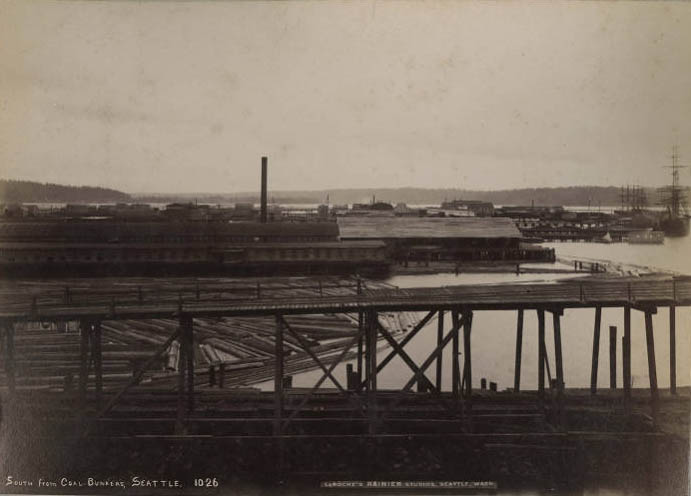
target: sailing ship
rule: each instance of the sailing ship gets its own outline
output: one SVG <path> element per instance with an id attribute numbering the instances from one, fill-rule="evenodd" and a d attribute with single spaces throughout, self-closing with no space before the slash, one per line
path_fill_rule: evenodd
<path id="1" fill-rule="evenodd" d="M 661 203 L 666 209 L 660 220 L 659 227 L 664 232 L 666 236 L 675 237 L 680 237 L 688 235 L 689 231 L 689 216 L 687 212 L 687 188 L 680 185 L 679 178 L 679 171 L 687 166 L 679 165 L 679 156 L 677 147 L 674 146 L 672 156 L 672 164 L 666 167 L 671 169 L 672 175 L 672 185 L 659 189 L 663 195 Z"/>

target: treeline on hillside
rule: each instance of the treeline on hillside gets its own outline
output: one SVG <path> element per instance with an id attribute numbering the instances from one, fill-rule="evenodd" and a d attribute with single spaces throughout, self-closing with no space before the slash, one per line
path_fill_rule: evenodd
<path id="1" fill-rule="evenodd" d="M 130 202 L 132 198 L 128 194 L 115 190 L 106 188 L 85 186 L 74 186 L 16 180 L 6 180 L 0 179 L 0 202 L 5 203 L 92 203 L 115 202 Z"/>
<path id="2" fill-rule="evenodd" d="M 347 204 L 368 202 L 373 199 L 395 203 L 403 202 L 412 205 L 439 205 L 442 201 L 456 199 L 489 201 L 497 205 L 534 205 L 595 206 L 615 206 L 621 203 L 621 189 L 617 187 L 586 186 L 535 188 L 489 191 L 457 189 L 395 188 L 371 188 L 337 189 L 306 191 L 269 191 L 270 203 L 292 204 L 301 203 L 323 203 L 328 199 L 331 204 Z M 129 195 L 116 190 L 98 187 L 45 184 L 30 181 L 0 180 L 0 203 L 35 203 L 39 202 L 56 203 L 94 203 L 131 202 L 154 203 L 191 202 L 218 204 L 245 202 L 259 203 L 259 195 L 255 192 L 218 194 L 198 193 Z M 660 198 L 656 188 L 646 188 L 645 192 L 650 205 L 654 205 Z"/>
<path id="3" fill-rule="evenodd" d="M 133 201 L 140 203 L 187 203 L 218 204 L 241 203 L 251 203 L 256 204 L 260 202 L 260 196 L 254 193 L 224 194 L 213 194 L 207 193 L 185 194 L 138 194 L 132 195 Z M 320 203 L 324 199 L 319 199 L 317 195 L 303 194 L 291 194 L 291 192 L 283 192 L 279 195 L 274 195 L 269 191 L 268 198 L 269 203 L 284 204 L 303 204 Z"/>
<path id="4" fill-rule="evenodd" d="M 619 187 L 583 186 L 574 187 L 532 188 L 490 191 L 455 189 L 395 188 L 345 189 L 336 189 L 313 191 L 278 191 L 269 195 L 275 199 L 282 198 L 281 203 L 322 203 L 328 197 L 331 204 L 346 204 L 368 202 L 374 199 L 394 203 L 402 202 L 412 205 L 424 205 L 428 204 L 439 205 L 442 201 L 456 199 L 489 201 L 497 205 L 530 205 L 533 201 L 535 205 L 550 205 L 581 206 L 592 205 L 613 206 L 621 204 Z M 659 198 L 655 189 L 649 187 L 646 191 L 650 203 L 654 204 Z"/>

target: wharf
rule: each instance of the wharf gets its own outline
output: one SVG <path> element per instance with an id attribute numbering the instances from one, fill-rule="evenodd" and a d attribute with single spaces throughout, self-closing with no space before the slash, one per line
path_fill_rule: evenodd
<path id="1" fill-rule="evenodd" d="M 6 423 L 20 445 L 28 438 L 61 440 L 56 445 L 76 450 L 64 459 L 80 464 L 105 457 L 119 470 L 128 471 L 128 465 L 146 466 L 154 473 L 190 465 L 209 475 L 230 463 L 240 474 L 311 474 L 317 478 L 339 474 L 436 477 L 520 474 L 527 469 L 537 477 L 576 478 L 595 470 L 640 477 L 640 466 L 663 480 L 687 480 L 682 473 L 688 466 L 688 435 L 683 436 L 683 416 L 689 412 L 689 394 L 676 385 L 676 309 L 691 306 L 691 277 L 652 276 L 629 278 L 596 275 L 573 280 L 549 283 L 472 285 L 402 289 L 353 278 L 345 280 L 298 279 L 81 279 L 38 281 L 5 281 L 0 287 L 4 374 L 0 389 Z M 484 338 L 472 325 L 475 311 L 511 310 L 516 312 L 515 378 L 511 393 L 478 390 L 473 379 L 472 340 Z M 52 351 L 72 356 L 77 385 L 58 383 L 33 390 L 22 377 L 27 355 L 41 345 L 41 329 L 28 330 L 27 321 L 50 327 L 78 323 L 78 331 L 62 333 L 73 341 Z M 590 389 L 584 392 L 566 391 L 562 355 L 561 316 L 573 308 L 594 308 Z M 199 365 L 196 357 L 201 346 L 212 344 L 241 323 L 254 339 L 254 352 L 264 353 L 262 377 L 271 391 L 248 390 L 246 379 L 238 379 L 233 359 Z M 610 327 L 610 391 L 597 390 L 602 308 L 622 308 L 621 387 L 615 389 L 617 340 Z M 632 311 L 643 312 L 650 385 L 644 390 L 631 388 Z M 669 390 L 658 388 L 652 314 L 668 307 L 670 318 Z M 108 347 L 130 333 L 140 342 L 156 337 L 131 370 L 112 378 L 105 365 L 115 357 Z M 538 313 L 537 363 L 525 365 L 522 354 L 524 316 L 529 310 Z M 411 370 L 399 391 L 379 388 L 378 375 L 395 358 Z M 313 340 L 320 325 L 325 333 L 341 332 L 330 316 L 348 316 L 350 324 L 327 354 Z M 437 344 L 424 360 L 414 360 L 405 348 L 419 333 L 433 333 Z M 294 389 L 289 378 L 308 362 L 323 373 L 311 388 Z M 161 381 L 151 368 L 175 346 L 180 350 L 174 367 Z M 532 365 L 539 380 L 536 391 L 521 390 L 521 368 Z M 546 340 L 546 318 L 549 314 L 554 341 L 554 370 L 550 371 Z M 418 315 L 399 333 L 392 324 L 411 311 Z M 4 462 L 29 466 L 37 461 L 29 458 Z M 450 369 L 451 384 L 442 384 L 444 367 Z M 261 327 L 249 327 L 245 319 L 260 319 Z M 345 382 L 335 368 L 346 365 Z M 300 357 L 300 367 L 292 369 L 295 356 Z M 60 470 L 68 470 L 63 462 L 53 461 Z M 121 454 L 136 453 L 136 459 Z"/>
<path id="2" fill-rule="evenodd" d="M 469 310 L 549 309 L 614 307 L 655 308 L 661 306 L 691 306 L 691 276 L 678 277 L 594 278 L 552 283 L 471 285 L 462 285 L 439 288 L 408 288 L 362 289 L 346 294 L 315 294 L 273 297 L 271 282 L 253 284 L 248 278 L 243 284 L 234 279 L 230 285 L 222 279 L 209 282 L 197 279 L 116 279 L 112 280 L 88 279 L 56 280 L 49 283 L 38 281 L 5 282 L 0 287 L 0 322 L 49 321 L 89 319 L 104 319 L 113 320 L 169 317 L 184 314 L 196 317 L 361 312 L 370 310 L 385 311 L 414 311 L 464 309 Z M 283 291 L 290 291 L 290 284 L 277 288 Z M 357 282 L 351 282 L 349 288 L 357 288 Z"/>

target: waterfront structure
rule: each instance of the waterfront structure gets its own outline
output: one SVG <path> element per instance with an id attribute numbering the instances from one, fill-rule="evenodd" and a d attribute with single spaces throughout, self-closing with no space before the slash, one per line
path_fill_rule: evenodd
<path id="1" fill-rule="evenodd" d="M 332 222 L 241 222 L 233 223 L 211 222 L 123 222 L 99 220 L 68 222 L 0 222 L 0 269 L 6 275 L 23 274 L 52 275 L 63 273 L 122 274 L 212 273 L 216 271 L 232 273 L 317 272 L 353 272 L 359 270 L 385 270 L 388 263 L 384 244 L 375 242 L 357 243 L 340 242 L 338 225 Z"/>
<path id="2" fill-rule="evenodd" d="M 156 473 L 177 469 L 176 449 L 190 455 L 179 462 L 197 472 L 205 466 L 217 470 L 232 464 L 233 472 L 218 472 L 225 478 L 309 474 L 322 480 L 346 473 L 367 476 L 369 469 L 399 479 L 410 473 L 432 477 L 524 476 L 526 466 L 552 480 L 587 475 L 590 465 L 634 478 L 654 470 L 684 485 L 689 439 L 663 430 L 668 413 L 688 416 L 688 393 L 676 391 L 676 309 L 691 306 L 691 280 L 687 277 L 641 280 L 592 278 L 584 280 L 543 283 L 433 288 L 366 288 L 360 279 L 336 290 L 318 280 L 297 282 L 212 280 L 139 280 L 24 282 L 6 285 L 1 295 L 4 375 L 0 387 L 8 436 L 6 445 L 24 447 L 1 463 L 19 473 L 31 463 L 26 448 L 38 438 L 57 448 L 40 456 L 60 467 L 59 474 L 79 472 L 79 460 L 107 459 L 109 471 L 126 470 L 132 460 L 127 454 L 138 457 L 138 467 Z M 515 381 L 511 392 L 478 389 L 473 376 L 472 342 L 483 339 L 473 327 L 474 314 L 495 310 L 516 311 Z M 265 326 L 247 333 L 261 355 L 273 374 L 273 388 L 265 393 L 245 388 L 231 366 L 249 362 L 220 360 L 199 371 L 196 355 L 203 345 L 216 343 L 216 330 L 234 319 L 261 318 Z M 563 360 L 562 337 L 561 317 L 571 309 L 594 309 L 591 391 L 568 392 Z M 328 355 L 318 354 L 295 319 L 318 315 L 347 314 L 356 324 Z M 26 358 L 33 352 L 49 353 L 52 347 L 79 357 L 76 378 L 41 389 L 26 372 L 36 365 Z M 610 391 L 597 390 L 602 308 L 622 308 L 623 334 L 621 360 L 623 386 L 617 389 L 617 328 L 610 328 Z M 670 392 L 659 391 L 652 314 L 669 307 Z M 115 379 L 104 374 L 104 361 L 122 357 L 128 334 L 141 341 L 157 337 L 130 374 Z M 526 312 L 537 312 L 537 359 L 530 361 L 539 385 L 534 392 L 522 389 L 524 316 Z M 631 373 L 632 337 L 640 331 L 645 336 L 649 387 L 634 392 Z M 295 354 L 312 361 L 323 373 L 311 389 L 290 386 Z M 377 376 L 395 358 L 411 369 L 401 389 L 383 389 Z M 421 312 L 423 317 L 396 338 L 386 323 L 392 313 Z M 78 321 L 78 332 L 62 333 L 72 344 L 42 342 L 42 329 Z M 422 360 L 408 353 L 406 346 L 420 333 L 432 333 L 432 352 Z M 150 368 L 174 347 L 172 370 L 164 379 L 151 377 Z M 391 464 L 408 450 L 426 451 L 406 464 Z M 349 360 L 346 383 L 334 372 L 337 366 Z M 634 310 L 645 315 L 644 330 L 631 323 Z M 451 384 L 442 387 L 443 366 L 451 372 Z M 47 375 L 58 366 L 48 361 L 41 365 Z M 554 348 L 546 344 L 549 326 L 554 336 Z M 382 355 L 379 342 L 383 339 L 392 349 Z M 271 284 L 283 284 L 279 294 L 273 294 Z M 236 353 L 248 350 L 239 339 Z M 319 390 L 329 380 L 335 388 Z M 663 449 L 651 451 L 651 441 Z M 435 465 L 417 465 L 431 459 Z M 26 323 L 41 323 L 29 330 Z"/>
<path id="3" fill-rule="evenodd" d="M 342 240 L 354 241 L 377 240 L 385 242 L 393 259 L 398 262 L 417 261 L 489 262 L 534 260 L 553 261 L 554 252 L 550 250 L 527 246 L 522 243 L 523 236 L 510 219 L 502 218 L 457 217 L 425 218 L 401 217 L 373 217 L 338 217 L 338 223 Z"/>
<path id="4" fill-rule="evenodd" d="M 443 210 L 467 210 L 477 217 L 491 217 L 494 213 L 494 205 L 490 202 L 475 200 L 460 200 L 456 199 L 456 200 L 442 202 L 440 208 Z"/>

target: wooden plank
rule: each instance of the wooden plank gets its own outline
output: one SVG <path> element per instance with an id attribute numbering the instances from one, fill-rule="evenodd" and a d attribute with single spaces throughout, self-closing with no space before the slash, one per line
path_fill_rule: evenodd
<path id="1" fill-rule="evenodd" d="M 389 344 L 398 354 L 404 362 L 414 373 L 418 373 L 419 369 L 413 360 L 395 340 L 388 331 L 381 326 L 379 322 L 375 322 L 379 331 L 385 338 Z M 440 389 L 439 391 L 426 376 L 423 371 L 419 373 L 421 378 L 419 382 L 424 382 L 434 393 L 440 393 Z"/>
<path id="2" fill-rule="evenodd" d="M 655 354 L 653 329 L 652 316 L 652 312 L 645 312 L 645 327 L 647 350 L 648 366 L 650 389 L 651 395 L 657 400 L 658 390 Z"/>
<path id="3" fill-rule="evenodd" d="M 400 345 L 402 348 L 416 336 L 433 317 L 437 312 L 434 310 L 430 310 L 423 319 L 418 322 L 412 330 L 407 333 L 405 337 L 401 340 Z M 380 372 L 396 355 L 396 351 L 392 351 L 377 365 L 377 371 Z"/>
<path id="4" fill-rule="evenodd" d="M 546 358 L 545 353 L 544 338 L 545 340 L 545 321 L 544 310 L 537 310 L 538 322 L 538 396 L 540 401 L 544 406 L 545 378 L 545 367 L 544 363 Z"/>
<path id="5" fill-rule="evenodd" d="M 609 355 L 610 377 L 610 389 L 616 389 L 617 363 L 616 365 L 617 349 L 617 326 L 609 326 Z"/>
<path id="6" fill-rule="evenodd" d="M 555 356 L 555 361 L 557 388 L 557 407 L 558 413 L 557 417 L 560 430 L 566 429 L 564 414 L 564 377 L 562 355 L 562 350 L 561 333 L 560 320 L 561 312 L 553 312 L 553 325 Z"/>
<path id="7" fill-rule="evenodd" d="M 284 370 L 283 327 L 283 323 L 280 315 L 275 316 L 275 357 L 274 394 L 274 414 L 273 431 L 274 435 L 281 435 L 282 431 L 283 405 L 284 397 L 283 384 Z"/>
<path id="8" fill-rule="evenodd" d="M 627 400 L 630 400 L 631 396 L 631 306 L 627 304 L 624 307 L 624 332 L 623 355 L 623 381 L 624 395 Z"/>
<path id="9" fill-rule="evenodd" d="M 595 307 L 595 319 L 593 337 L 592 362 L 591 365 L 591 381 L 590 386 L 591 394 L 596 394 L 597 388 L 598 365 L 600 341 L 601 319 L 601 307 Z"/>
<path id="10" fill-rule="evenodd" d="M 480 287 L 462 286 L 450 288 L 419 288 L 404 290 L 368 290 L 360 296 L 343 294 L 318 298 L 305 296 L 291 297 L 291 291 L 267 294 L 254 302 L 248 300 L 228 299 L 223 291 L 217 290 L 220 297 L 197 300 L 194 287 L 187 288 L 190 298 L 183 297 L 184 308 L 198 316 L 254 314 L 262 313 L 266 315 L 279 311 L 284 314 L 312 313 L 374 309 L 392 311 L 449 308 L 461 301 L 471 309 L 499 309 L 534 308 L 540 305 L 557 304 L 564 307 L 620 306 L 634 303 L 638 306 L 660 306 L 674 303 L 669 280 L 632 282 L 623 279 L 614 282 L 602 281 L 580 283 L 540 284 L 523 285 L 513 284 Z M 117 292 L 90 297 L 88 291 L 81 295 L 76 288 L 71 294 L 70 303 L 65 304 L 63 291 L 35 285 L 33 292 L 8 292 L 0 297 L 0 319 L 23 320 L 31 316 L 33 300 L 36 296 L 36 310 L 40 319 L 100 319 L 110 311 L 111 302 Z M 179 309 L 174 288 L 184 286 L 170 284 L 164 287 L 167 292 L 155 301 L 140 303 L 134 288 L 130 303 L 117 298 L 118 319 L 131 318 L 153 318 L 171 314 Z M 678 279 L 675 284 L 676 305 L 691 305 L 691 279 Z M 588 301 L 581 301 L 580 285 L 587 289 Z M 146 289 L 153 290 L 156 285 L 150 285 Z M 86 289 L 88 284 L 80 283 Z"/>
<path id="11" fill-rule="evenodd" d="M 186 362 L 187 382 L 186 388 L 187 400 L 187 411 L 191 413 L 194 409 L 194 386 L 195 388 L 194 379 L 195 371 L 194 338 L 193 320 L 191 316 L 186 315 L 181 318 L 181 323 L 183 335 L 183 339 L 187 347 L 185 355 Z"/>
<path id="12" fill-rule="evenodd" d="M 186 380 L 187 354 L 189 352 L 186 344 L 182 324 L 180 321 L 180 326 L 177 333 L 179 345 L 179 355 L 177 375 L 177 411 L 175 428 L 175 432 L 177 435 L 181 435 L 185 434 L 185 402 Z"/>
<path id="13" fill-rule="evenodd" d="M 516 339 L 515 357 L 514 380 L 514 391 L 519 393 L 520 389 L 521 370 L 522 354 L 522 339 L 523 335 L 524 313 L 524 309 L 518 309 Z"/>
<path id="14" fill-rule="evenodd" d="M 284 429 L 288 424 L 304 407 L 309 400 L 319 388 L 324 381 L 326 380 L 327 374 L 323 374 L 322 376 L 303 398 L 299 405 L 295 408 L 289 418 L 284 423 Z M 343 347 L 337 358 L 333 360 L 329 368 L 329 373 L 333 372 L 336 366 L 342 361 L 349 351 L 356 343 L 361 336 L 359 333 L 358 335 L 351 339 L 349 343 Z"/>
<path id="15" fill-rule="evenodd" d="M 89 344 L 91 328 L 91 323 L 87 321 L 81 321 L 79 326 L 80 330 L 80 363 L 79 386 L 79 393 L 80 403 L 84 406 L 86 399 L 88 372 L 88 362 Z"/>
<path id="16" fill-rule="evenodd" d="M 463 374 L 464 378 L 465 397 L 470 400 L 472 396 L 472 367 L 471 344 L 472 321 L 473 313 L 468 311 L 465 316 L 466 320 L 463 330 L 464 361 L 464 370 Z"/>
<path id="17" fill-rule="evenodd" d="M 367 314 L 366 330 L 368 339 L 367 345 L 370 375 L 370 383 L 367 392 L 368 431 L 371 436 L 377 433 L 377 356 L 376 344 L 377 340 L 376 336 L 377 330 L 376 323 L 378 319 L 376 312 L 370 310 Z"/>
<path id="18" fill-rule="evenodd" d="M 452 322 L 455 332 L 453 333 L 451 350 L 452 354 L 452 394 L 456 403 L 460 403 L 461 387 L 461 382 L 459 358 L 459 330 L 460 326 L 459 321 L 458 311 L 452 309 Z"/>
<path id="19" fill-rule="evenodd" d="M 669 362 L 670 370 L 670 393 L 674 395 L 677 393 L 676 388 L 676 305 L 670 305 L 669 310 L 669 317 L 670 327 L 669 334 L 670 364 Z"/>
<path id="20" fill-rule="evenodd" d="M 102 396 L 103 382 L 103 371 L 102 348 L 101 321 L 94 322 L 91 340 L 91 354 L 94 365 L 95 383 L 95 389 L 97 402 L 100 406 Z"/>
<path id="21" fill-rule="evenodd" d="M 436 366 L 436 378 L 435 384 L 438 391 L 442 391 L 442 374 L 443 370 L 442 357 L 442 353 L 437 357 Z M 437 348 L 443 340 L 444 322 L 444 311 L 439 309 L 438 314 L 437 337 Z"/>
<path id="22" fill-rule="evenodd" d="M 15 366 L 15 342 L 14 344 L 15 336 L 14 324 L 9 324 L 5 326 L 5 373 L 6 371 L 8 389 L 10 394 L 14 394 L 16 389 Z"/>

